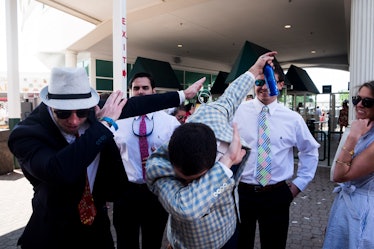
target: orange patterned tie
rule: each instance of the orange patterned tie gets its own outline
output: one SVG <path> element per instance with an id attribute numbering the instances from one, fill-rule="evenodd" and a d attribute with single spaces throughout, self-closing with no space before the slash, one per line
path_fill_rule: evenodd
<path id="1" fill-rule="evenodd" d="M 92 225 L 93 222 L 97 211 L 95 206 L 94 203 L 93 197 L 91 193 L 87 175 L 86 173 L 86 180 L 85 189 L 83 193 L 83 195 L 78 205 L 80 215 L 80 219 L 83 224 L 88 225 Z"/>
<path id="2" fill-rule="evenodd" d="M 87 173 L 86 174 L 85 188 L 81 199 L 78 205 L 81 223 L 87 225 L 92 225 L 97 212 L 96 207 L 95 208 L 93 197 L 91 193 Z M 77 138 L 80 135 L 76 135 Z"/>

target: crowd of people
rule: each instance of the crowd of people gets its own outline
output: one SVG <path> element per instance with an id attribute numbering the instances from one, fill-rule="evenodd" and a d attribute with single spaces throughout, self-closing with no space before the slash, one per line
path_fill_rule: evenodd
<path id="1" fill-rule="evenodd" d="M 50 83 L 39 92 L 42 102 L 30 115 L 15 126 L 9 137 L 8 146 L 17 159 L 25 176 L 35 189 L 32 204 L 33 212 L 18 242 L 20 248 L 98 248 L 102 249 L 131 248 L 160 249 L 165 229 L 170 249 L 192 248 L 235 249 L 254 248 L 257 228 L 262 249 L 285 249 L 287 242 L 291 202 L 314 178 L 319 158 L 318 144 L 301 116 L 278 102 L 277 96 L 270 96 L 263 72 L 264 65 L 269 64 L 273 67 L 278 90 L 282 91 L 285 78 L 283 71 L 275 58 L 277 51 L 262 54 L 249 69 L 233 81 L 218 99 L 199 105 L 184 105 L 186 99 L 195 99 L 206 78 L 198 80 L 185 90 L 160 94 L 155 91 L 156 82 L 148 72 L 137 73 L 130 81 L 131 97 L 127 100 L 119 89 L 102 99 L 91 86 L 83 68 L 53 68 Z M 374 156 L 374 124 L 374 81 L 363 83 L 352 100 L 358 118 L 353 121 L 340 149 L 332 172 L 333 180 L 341 184 L 334 190 L 337 194 L 331 209 L 323 248 L 374 248 L 374 239 L 372 233 L 374 213 L 370 207 L 374 200 L 373 188 Z M 113 223 L 116 234 L 116 244 L 112 237 L 107 202 L 113 202 Z M 250 99 L 245 98 L 252 88 L 256 95 Z M 295 147 L 299 155 L 295 168 L 294 153 Z M 348 127 L 347 117 L 341 125 Z M 171 115 L 166 112 L 167 108 L 173 108 Z"/>

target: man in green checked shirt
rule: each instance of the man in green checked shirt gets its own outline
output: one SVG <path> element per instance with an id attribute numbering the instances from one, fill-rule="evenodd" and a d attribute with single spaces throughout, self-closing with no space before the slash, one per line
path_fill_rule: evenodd
<path id="1" fill-rule="evenodd" d="M 266 63 L 272 64 L 276 52 L 270 52 L 261 56 L 249 70 L 232 82 L 221 97 L 216 101 L 201 105 L 187 120 L 187 125 L 181 125 L 172 136 L 170 143 L 165 144 L 155 151 L 147 161 L 146 176 L 148 186 L 158 197 L 160 201 L 169 214 L 167 229 L 167 236 L 171 248 L 178 249 L 186 248 L 201 249 L 227 249 L 236 248 L 237 242 L 237 223 L 240 219 L 238 212 L 237 188 L 242 170 L 242 166 L 248 157 L 250 149 L 242 142 L 236 129 L 236 125 L 231 125 L 232 118 L 237 108 L 254 84 L 256 77 L 261 74 Z M 212 139 L 211 131 L 213 131 L 216 139 Z M 189 153 L 179 153 L 185 149 Z M 234 165 L 238 169 L 232 170 Z"/>

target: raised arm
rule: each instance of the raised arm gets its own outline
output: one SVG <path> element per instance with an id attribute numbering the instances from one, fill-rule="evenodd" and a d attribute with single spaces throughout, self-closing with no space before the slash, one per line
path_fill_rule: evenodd
<path id="1" fill-rule="evenodd" d="M 201 88 L 206 78 L 204 78 L 197 81 L 186 89 L 187 90 L 176 92 L 172 92 L 157 94 L 133 97 L 127 100 L 123 98 L 123 93 L 118 90 L 112 93 L 108 98 L 105 103 L 100 101 L 99 105 L 95 109 L 97 118 L 100 118 L 105 116 L 110 118 L 114 120 L 136 116 L 152 112 L 179 106 L 186 99 L 191 99 L 196 96 L 198 92 Z"/>

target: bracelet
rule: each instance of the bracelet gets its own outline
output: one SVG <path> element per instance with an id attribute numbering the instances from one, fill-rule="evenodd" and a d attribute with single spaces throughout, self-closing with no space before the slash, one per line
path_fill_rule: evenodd
<path id="1" fill-rule="evenodd" d="M 354 150 L 349 150 L 344 146 L 342 149 L 347 152 L 351 155 L 351 158 L 354 154 Z"/>
<path id="2" fill-rule="evenodd" d="M 351 166 L 351 162 L 345 162 L 337 160 L 336 159 L 336 163 L 344 164 L 345 165 L 349 167 Z"/>
<path id="3" fill-rule="evenodd" d="M 118 126 L 114 120 L 108 117 L 103 117 L 99 120 L 102 121 L 104 121 L 108 123 L 110 128 L 112 126 L 113 126 L 116 132 L 118 130 Z"/>

